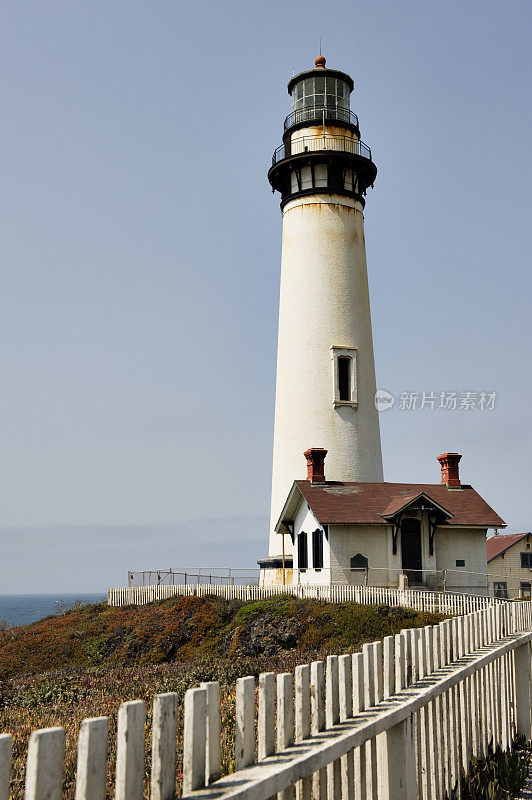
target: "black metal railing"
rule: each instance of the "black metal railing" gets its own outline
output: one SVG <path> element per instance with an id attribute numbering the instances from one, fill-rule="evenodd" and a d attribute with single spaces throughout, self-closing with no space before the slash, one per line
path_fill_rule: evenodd
<path id="1" fill-rule="evenodd" d="M 288 141 L 275 150 L 272 159 L 272 166 L 280 161 L 291 156 L 311 152 L 332 150 L 333 151 L 350 153 L 371 160 L 371 149 L 364 142 L 345 136 L 334 136 L 325 135 L 321 136 L 308 136 L 302 137 Z"/>
<path id="2" fill-rule="evenodd" d="M 358 129 L 358 118 L 356 114 L 348 109 L 334 106 L 314 106 L 295 110 L 288 115 L 284 122 L 284 131 L 293 126 L 304 122 L 319 121 L 323 121 L 324 116 L 326 121 L 335 120 L 349 123 L 355 125 Z"/>

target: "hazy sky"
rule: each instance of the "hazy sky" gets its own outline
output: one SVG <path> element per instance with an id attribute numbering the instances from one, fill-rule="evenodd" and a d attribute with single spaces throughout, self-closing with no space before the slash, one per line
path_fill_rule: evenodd
<path id="1" fill-rule="evenodd" d="M 432 0 L 344 2 L 224 2 L 8 0 L 2 4 L 0 65 L 3 76 L 1 353 L 0 592 L 97 590 L 124 583 L 128 569 L 205 564 L 247 566 L 266 553 L 271 466 L 281 221 L 278 195 L 272 196 L 265 176 L 290 106 L 285 85 L 293 73 L 312 67 L 321 38 L 328 65 L 348 71 L 357 82 L 351 108 L 359 115 L 362 139 L 370 145 L 380 173 L 366 205 L 366 236 L 378 385 L 398 397 L 394 408 L 380 415 L 386 481 L 439 481 L 438 453 L 450 449 L 463 453 L 462 472 L 515 531 L 530 530 L 531 376 L 530 80 L 532 7 L 529 0 L 436 2 Z M 400 392 L 431 392 L 498 392 L 495 410 L 400 410 Z"/>

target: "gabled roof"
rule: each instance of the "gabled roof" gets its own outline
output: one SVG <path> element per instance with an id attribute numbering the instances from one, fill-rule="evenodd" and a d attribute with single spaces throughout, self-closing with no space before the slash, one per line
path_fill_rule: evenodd
<path id="1" fill-rule="evenodd" d="M 452 518 L 452 514 L 432 499 L 424 492 L 414 492 L 406 498 L 401 496 L 393 498 L 386 509 L 380 515 L 386 519 L 391 519 L 411 505 L 418 502 L 423 502 L 441 512 L 446 518 Z"/>
<path id="2" fill-rule="evenodd" d="M 301 480 L 295 481 L 276 528 L 278 532 L 286 530 L 285 523 L 292 521 L 302 496 L 320 524 L 389 524 L 389 519 L 421 496 L 433 502 L 447 518 L 446 525 L 464 527 L 501 528 L 507 525 L 471 486 L 463 484 L 460 489 L 449 489 L 446 485 L 428 484 L 373 483 L 353 482 L 348 483 L 334 482 L 316 484 Z"/>
<path id="3" fill-rule="evenodd" d="M 529 531 L 524 533 L 508 534 L 504 535 L 492 536 L 486 540 L 487 554 L 487 563 L 506 552 L 512 546 L 522 540 L 526 536 L 531 535 Z"/>

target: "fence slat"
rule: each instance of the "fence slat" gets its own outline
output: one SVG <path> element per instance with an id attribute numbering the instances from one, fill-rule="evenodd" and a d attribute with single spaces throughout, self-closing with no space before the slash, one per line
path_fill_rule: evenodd
<path id="1" fill-rule="evenodd" d="M 206 740 L 207 728 L 206 723 L 207 701 L 207 690 L 202 688 L 189 689 L 185 694 L 184 716 L 183 753 L 183 794 L 205 787 L 206 763 Z"/>
<path id="2" fill-rule="evenodd" d="M 324 666 L 323 661 L 316 661 L 311 663 L 311 731 L 313 736 L 324 730 L 326 722 L 325 715 L 325 689 Z M 322 769 L 313 774 L 313 786 L 312 791 L 314 800 L 325 800 L 327 791 L 326 778 L 326 770 Z"/>
<path id="3" fill-rule="evenodd" d="M 333 728 L 340 720 L 338 655 L 331 655 L 327 657 L 326 682 L 326 725 L 327 729 Z M 341 764 L 339 759 L 327 766 L 327 774 L 328 796 L 329 800 L 335 800 L 340 796 L 341 788 Z"/>
<path id="4" fill-rule="evenodd" d="M 12 736 L 8 734 L 2 734 L 0 737 L 0 800 L 9 800 L 10 794 L 9 788 L 10 784 L 11 765 L 12 753 Z"/>
<path id="5" fill-rule="evenodd" d="M 294 744 L 294 730 L 293 677 L 291 673 L 282 673 L 277 676 L 277 752 L 282 751 Z M 294 796 L 294 789 L 293 786 L 278 794 L 279 800 L 291 800 Z"/>
<path id="6" fill-rule="evenodd" d="M 220 742 L 221 724 L 220 717 L 220 689 L 219 682 L 215 681 L 201 683 L 199 687 L 207 691 L 206 702 L 207 706 L 206 723 L 206 772 L 205 776 L 206 784 L 208 785 L 214 782 L 220 777 L 221 773 Z"/>
<path id="7" fill-rule="evenodd" d="M 339 676 L 339 711 L 340 721 L 343 722 L 351 718 L 353 714 L 353 694 L 352 671 L 352 659 L 350 655 L 343 655 L 338 658 Z M 354 777 L 354 753 L 353 751 L 341 757 L 341 794 L 342 800 L 353 800 L 355 794 Z"/>
<path id="8" fill-rule="evenodd" d="M 307 664 L 296 667 L 295 674 L 295 741 L 299 743 L 309 738 L 310 734 L 311 721 L 310 712 L 310 668 Z M 299 800 L 311 800 L 312 786 L 312 777 L 309 776 L 300 781 L 296 789 L 296 795 Z"/>
<path id="9" fill-rule="evenodd" d="M 75 800 L 105 800 L 106 788 L 107 766 L 108 722 L 108 717 L 86 718 L 81 723 L 78 742 L 78 751 Z"/>
<path id="10" fill-rule="evenodd" d="M 151 800 L 171 800 L 175 797 L 176 781 L 176 753 L 178 710 L 178 695 L 174 693 L 166 693 L 155 696 L 153 704 L 152 749 Z"/>
<path id="11" fill-rule="evenodd" d="M 365 691 L 365 708 L 368 709 L 375 705 L 377 701 L 377 685 L 376 676 L 378 675 L 375 643 L 365 643 L 362 652 L 364 661 Z M 377 800 L 378 785 L 377 752 L 376 739 L 374 738 L 366 742 L 365 747 L 366 773 L 366 791 L 368 800 Z"/>
<path id="12" fill-rule="evenodd" d="M 58 727 L 34 731 L 30 737 L 28 750 L 25 791 L 25 800 L 60 800 L 62 786 L 65 743 L 65 732 L 63 728 Z"/>
<path id="13" fill-rule="evenodd" d="M 236 734 L 235 757 L 235 769 L 239 770 L 254 763 L 255 733 L 255 680 L 252 676 L 237 679 L 236 690 Z"/>
<path id="14" fill-rule="evenodd" d="M 275 680 L 276 682 L 275 673 L 271 672 L 259 674 L 259 700 L 258 723 L 258 755 L 259 761 L 275 753 Z"/>
<path id="15" fill-rule="evenodd" d="M 118 715 L 117 744 L 116 777 L 115 796 L 117 800 L 142 800 L 143 792 L 144 760 L 144 740 L 145 706 L 144 701 L 133 701 L 120 704 Z"/>

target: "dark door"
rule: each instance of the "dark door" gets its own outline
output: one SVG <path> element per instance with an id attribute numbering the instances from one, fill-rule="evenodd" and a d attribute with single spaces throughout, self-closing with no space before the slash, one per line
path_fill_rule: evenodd
<path id="1" fill-rule="evenodd" d="M 419 519 L 407 518 L 401 522 L 401 539 L 402 561 L 402 568 L 406 573 L 408 578 L 409 584 L 418 583 L 422 583 L 422 566 L 421 533 Z"/>

